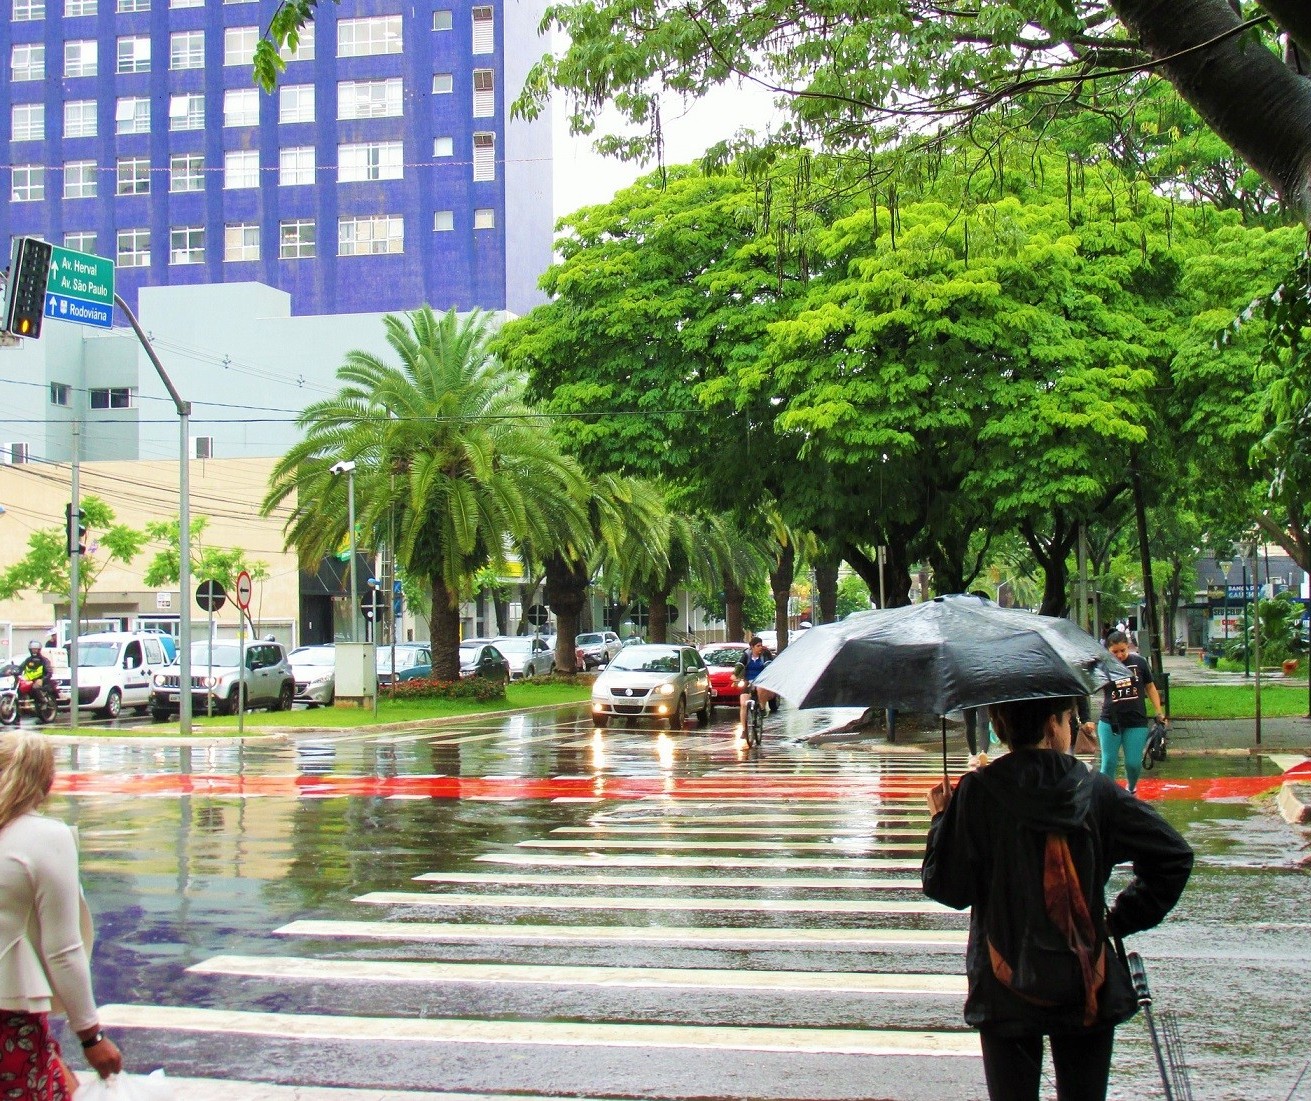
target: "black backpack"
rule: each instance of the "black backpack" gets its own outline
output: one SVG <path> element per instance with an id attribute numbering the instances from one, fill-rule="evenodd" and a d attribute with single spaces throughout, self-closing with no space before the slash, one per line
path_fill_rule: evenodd
<path id="1" fill-rule="evenodd" d="M 1150 729 L 1144 748 L 1142 759 L 1142 767 L 1146 770 L 1152 769 L 1157 761 L 1166 761 L 1168 750 L 1168 730 L 1160 721 L 1156 721 Z"/>

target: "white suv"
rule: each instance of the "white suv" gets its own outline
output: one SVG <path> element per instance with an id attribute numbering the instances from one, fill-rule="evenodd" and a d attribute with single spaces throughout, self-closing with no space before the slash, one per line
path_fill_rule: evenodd
<path id="1" fill-rule="evenodd" d="M 144 714 L 149 704 L 153 676 L 167 667 L 168 661 L 157 633 L 108 632 L 83 635 L 77 639 L 78 706 L 96 710 L 102 717 L 116 719 L 124 707 L 132 708 L 139 714 Z M 71 683 L 69 670 L 56 669 L 56 680 L 61 701 L 68 701 Z"/>
<path id="2" fill-rule="evenodd" d="M 205 714 L 211 699 L 217 714 L 237 714 L 240 686 L 244 683 L 245 709 L 265 707 L 273 711 L 290 709 L 295 691 L 295 680 L 285 647 L 279 642 L 270 639 L 247 641 L 243 656 L 236 641 L 216 640 L 212 645 L 203 641 L 193 644 L 191 652 L 191 691 L 194 715 Z M 152 719 L 163 721 L 179 710 L 180 688 L 180 666 L 172 665 L 155 675 L 149 704 Z"/>

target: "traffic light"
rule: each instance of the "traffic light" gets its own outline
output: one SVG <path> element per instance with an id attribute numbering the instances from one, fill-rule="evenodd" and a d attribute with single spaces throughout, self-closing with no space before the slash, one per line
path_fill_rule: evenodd
<path id="1" fill-rule="evenodd" d="M 52 247 L 49 243 L 30 237 L 20 237 L 14 241 L 4 300 L 4 330 L 19 337 L 39 338 L 44 314 L 46 289 L 49 277 Z"/>
<path id="2" fill-rule="evenodd" d="M 401 580 L 394 580 L 393 585 L 393 614 L 395 618 L 399 618 L 403 614 L 404 606 L 404 595 L 403 584 Z"/>
<path id="3" fill-rule="evenodd" d="M 85 522 L 85 511 L 79 508 L 75 513 L 70 502 L 66 507 L 66 547 L 69 555 L 86 553 L 85 538 L 87 529 Z"/>

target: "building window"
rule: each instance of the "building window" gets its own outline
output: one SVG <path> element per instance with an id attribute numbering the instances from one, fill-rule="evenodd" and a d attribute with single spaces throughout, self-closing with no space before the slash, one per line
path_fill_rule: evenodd
<path id="1" fill-rule="evenodd" d="M 439 137 L 434 139 L 433 148 L 433 154 L 434 158 L 442 158 L 454 156 L 454 139 L 451 137 Z"/>
<path id="2" fill-rule="evenodd" d="M 88 391 L 90 409 L 126 409 L 134 407 L 133 392 L 132 388 L 94 388 Z"/>
<path id="3" fill-rule="evenodd" d="M 204 6 L 204 0 L 170 0 L 170 8 L 176 9 L 189 8 L 198 8 Z"/>
<path id="4" fill-rule="evenodd" d="M 13 165 L 11 172 L 11 202 L 22 202 L 42 201 L 45 197 L 44 176 L 45 168 L 41 165 Z"/>
<path id="5" fill-rule="evenodd" d="M 402 27 L 400 14 L 383 16 L 339 20 L 337 57 L 368 56 L 402 53 Z"/>
<path id="6" fill-rule="evenodd" d="M 150 110 L 151 102 L 148 97 L 122 97 L 116 101 L 116 133 L 121 134 L 150 133 Z"/>
<path id="7" fill-rule="evenodd" d="M 225 154 L 224 177 L 224 189 L 233 189 L 256 188 L 259 184 L 259 166 L 258 151 L 229 151 Z"/>
<path id="8" fill-rule="evenodd" d="M 204 33 L 201 29 L 192 31 L 176 32 L 170 36 L 170 70 L 198 69 L 203 67 Z"/>
<path id="9" fill-rule="evenodd" d="M 11 115 L 11 140 L 16 141 L 45 139 L 45 108 L 43 103 L 13 104 Z"/>
<path id="10" fill-rule="evenodd" d="M 259 225 L 252 223 L 233 223 L 225 226 L 224 245 L 224 262 L 255 261 L 260 260 L 260 236 Z"/>
<path id="11" fill-rule="evenodd" d="M 449 210 L 442 210 L 434 212 L 434 223 L 433 228 L 435 232 L 446 232 L 453 231 L 454 227 L 454 222 L 453 211 Z"/>
<path id="12" fill-rule="evenodd" d="M 453 74 L 447 73 L 437 73 L 433 75 L 432 86 L 432 92 L 434 95 L 443 94 L 449 94 L 453 92 Z"/>
<path id="13" fill-rule="evenodd" d="M 150 266 L 150 233 L 148 229 L 140 228 L 138 229 L 119 230 L 117 234 L 117 265 L 124 268 L 145 267 Z"/>
<path id="14" fill-rule="evenodd" d="M 144 12 L 150 10 L 150 0 L 117 0 L 116 9 L 118 13 Z"/>
<path id="15" fill-rule="evenodd" d="M 378 254 L 399 254 L 403 252 L 403 217 L 391 215 L 379 215 L 339 219 L 339 240 L 338 255 L 343 256 Z"/>
<path id="16" fill-rule="evenodd" d="M 311 219 L 299 219 L 280 222 L 279 231 L 279 258 L 286 259 L 312 258 L 316 255 L 315 246 L 315 222 Z"/>
<path id="17" fill-rule="evenodd" d="M 395 141 L 343 144 L 339 147 L 338 182 L 356 182 L 397 179 L 403 178 L 403 142 Z"/>
<path id="18" fill-rule="evenodd" d="M 199 154 L 177 154 L 170 157 L 170 193 L 204 191 L 203 156 Z"/>
<path id="19" fill-rule="evenodd" d="M 281 150 L 279 158 L 279 185 L 284 186 L 314 185 L 315 180 L 315 147 L 294 147 Z"/>
<path id="20" fill-rule="evenodd" d="M 70 405 L 71 389 L 69 385 L 61 383 L 52 382 L 50 385 L 50 404 L 58 406 L 66 407 Z"/>
<path id="21" fill-rule="evenodd" d="M 257 126 L 259 119 L 259 90 L 255 88 L 242 88 L 240 89 L 227 89 L 224 94 L 224 127 Z"/>
<path id="22" fill-rule="evenodd" d="M 280 51 L 280 56 L 284 62 L 310 61 L 315 59 L 315 27 L 312 22 L 299 29 L 294 49 L 284 46 Z"/>
<path id="23" fill-rule="evenodd" d="M 93 16 L 98 13 L 98 0 L 65 0 L 64 14 L 66 18 Z"/>
<path id="24" fill-rule="evenodd" d="M 473 55 L 489 54 L 494 52 L 494 15 L 492 6 L 479 5 L 472 8 L 472 51 Z"/>
<path id="25" fill-rule="evenodd" d="M 4 462 L 13 465 L 18 465 L 30 462 L 30 445 L 25 442 L 14 442 L 3 446 L 4 456 Z"/>
<path id="26" fill-rule="evenodd" d="M 82 77 L 95 77 L 98 73 L 98 59 L 97 42 L 93 40 L 65 41 L 64 48 L 64 74 L 65 78 Z"/>
<path id="27" fill-rule="evenodd" d="M 97 181 L 96 162 L 91 160 L 70 161 L 64 164 L 63 197 L 67 199 L 94 198 L 97 194 Z"/>
<path id="28" fill-rule="evenodd" d="M 147 157 L 120 158 L 117 163 L 117 172 L 116 195 L 142 195 L 150 193 L 150 163 Z"/>
<path id="29" fill-rule="evenodd" d="M 171 96 L 169 107 L 169 128 L 173 131 L 199 130 L 204 128 L 205 116 L 204 93 L 188 93 Z"/>
<path id="30" fill-rule="evenodd" d="M 43 20 L 45 16 L 45 5 L 44 0 L 14 0 L 12 10 L 12 22 Z"/>
<path id="31" fill-rule="evenodd" d="M 490 132 L 475 132 L 473 136 L 473 181 L 478 182 L 495 180 L 495 135 Z"/>
<path id="32" fill-rule="evenodd" d="M 13 44 L 11 54 L 11 82 L 21 82 L 43 80 L 45 75 L 45 46 L 41 44 Z"/>
<path id="33" fill-rule="evenodd" d="M 490 69 L 476 69 L 473 73 L 473 117 L 492 117 L 495 113 L 495 84 L 494 71 Z"/>
<path id="34" fill-rule="evenodd" d="M 117 38 L 117 65 L 115 70 L 119 73 L 146 72 L 150 71 L 151 53 L 151 39 L 142 35 Z"/>
<path id="35" fill-rule="evenodd" d="M 358 82 L 352 81 L 340 82 L 338 86 L 338 119 L 355 119 L 385 117 L 399 117 L 402 113 L 402 82 L 400 78 Z"/>
<path id="36" fill-rule="evenodd" d="M 491 208 L 480 208 L 474 210 L 473 225 L 474 230 L 491 229 L 495 229 L 495 211 Z"/>
<path id="37" fill-rule="evenodd" d="M 279 123 L 313 122 L 315 115 L 315 85 L 307 84 L 303 85 L 286 85 L 279 89 Z"/>
<path id="38" fill-rule="evenodd" d="M 97 104 L 95 100 L 74 100 L 65 102 L 64 111 L 64 138 L 95 137 L 97 133 Z"/>
<path id="39" fill-rule="evenodd" d="M 224 66 L 251 65 L 259 35 L 259 30 L 257 26 L 225 27 L 224 36 Z"/>
<path id="40" fill-rule="evenodd" d="M 204 262 L 204 244 L 205 232 L 202 226 L 189 226 L 185 227 L 171 227 L 170 232 L 170 265 L 178 265 L 200 264 Z"/>
<path id="41" fill-rule="evenodd" d="M 98 237 L 96 233 L 91 231 L 73 231 L 65 234 L 63 240 L 64 247 L 74 251 L 85 252 L 93 255 L 97 254 Z"/>
<path id="42" fill-rule="evenodd" d="M 204 460 L 213 458 L 214 454 L 214 436 L 200 436 L 193 438 L 195 447 L 194 454 L 195 459 Z M 230 2 L 236 2 L 236 0 L 225 0 L 225 3 Z"/>
<path id="43" fill-rule="evenodd" d="M 432 20 L 432 31 L 447 31 L 452 29 L 453 25 L 453 14 L 451 10 L 447 9 L 442 9 L 433 11 Z"/>

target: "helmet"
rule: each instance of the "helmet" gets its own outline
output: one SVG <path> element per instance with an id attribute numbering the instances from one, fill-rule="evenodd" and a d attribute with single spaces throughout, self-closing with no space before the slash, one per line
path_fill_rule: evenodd
<path id="1" fill-rule="evenodd" d="M 41 649 L 41 644 L 39 640 L 33 639 L 29 641 L 28 648 L 30 653 L 35 654 L 40 653 Z"/>

